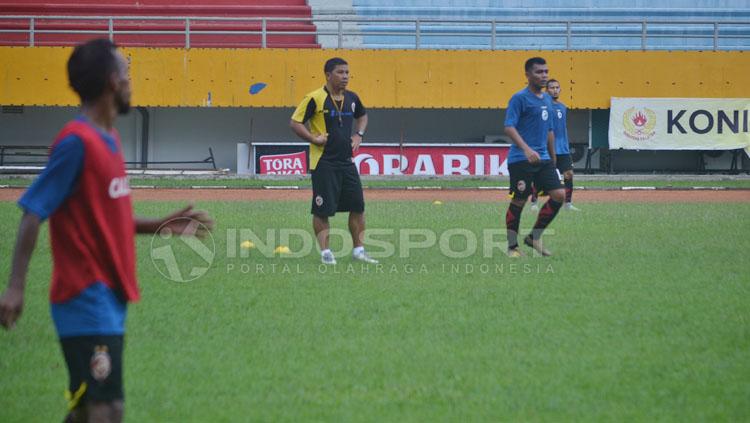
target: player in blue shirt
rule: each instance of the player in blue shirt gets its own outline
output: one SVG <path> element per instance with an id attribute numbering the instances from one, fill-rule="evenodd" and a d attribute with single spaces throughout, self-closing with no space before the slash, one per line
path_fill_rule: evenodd
<path id="1" fill-rule="evenodd" d="M 528 86 L 511 97 L 507 108 L 505 120 L 505 133 L 511 138 L 512 142 L 507 161 L 510 178 L 510 192 L 511 200 L 506 216 L 506 222 L 508 241 L 508 254 L 511 258 L 524 256 L 518 245 L 517 238 L 522 210 L 532 190 L 532 184 L 542 192 L 549 194 L 550 198 L 540 212 L 531 234 L 524 238 L 524 243 L 544 256 L 552 255 L 542 244 L 541 235 L 557 214 L 564 200 L 564 190 L 559 180 L 555 166 L 556 157 L 554 144 L 553 109 L 552 100 L 543 90 L 548 80 L 549 71 L 545 59 L 538 57 L 532 57 L 525 62 L 525 72 L 528 82 Z"/>
<path id="2" fill-rule="evenodd" d="M 565 197 L 564 209 L 574 211 L 581 211 L 572 204 L 573 180 L 573 163 L 570 154 L 570 149 L 567 131 L 567 108 L 559 99 L 561 89 L 559 81 L 551 78 L 547 83 L 547 94 L 549 94 L 553 102 L 553 115 L 555 139 L 555 149 L 557 158 L 556 163 L 556 167 L 564 179 Z M 531 207 L 533 211 L 538 211 L 537 202 L 537 193 L 535 188 L 531 197 Z"/>

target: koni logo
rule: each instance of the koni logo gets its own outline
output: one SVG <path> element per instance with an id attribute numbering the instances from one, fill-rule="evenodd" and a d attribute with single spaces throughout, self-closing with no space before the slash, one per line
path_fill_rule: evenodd
<path id="1" fill-rule="evenodd" d="M 748 122 L 748 110 L 719 110 L 714 113 L 712 111 L 700 109 L 694 110 L 687 115 L 688 109 L 676 110 L 671 109 L 667 111 L 667 134 L 688 134 L 689 132 L 700 135 L 704 135 L 712 132 L 716 129 L 716 134 L 720 135 L 728 132 L 733 134 L 746 133 L 750 132 Z"/>
<path id="2" fill-rule="evenodd" d="M 623 119 L 624 135 L 631 139 L 639 141 L 647 141 L 655 135 L 656 121 L 656 114 L 653 110 L 646 108 L 639 108 L 631 107 L 624 112 Z"/>

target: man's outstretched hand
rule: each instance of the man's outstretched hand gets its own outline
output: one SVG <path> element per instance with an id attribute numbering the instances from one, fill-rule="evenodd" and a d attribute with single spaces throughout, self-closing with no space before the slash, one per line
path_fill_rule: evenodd
<path id="1" fill-rule="evenodd" d="M 153 234 L 159 230 L 168 229 L 173 233 L 179 235 L 195 236 L 201 238 L 205 237 L 213 227 L 214 222 L 206 211 L 193 209 L 194 205 L 190 204 L 183 208 L 172 213 L 161 219 L 136 218 L 136 232 L 143 234 Z"/>
<path id="2" fill-rule="evenodd" d="M 23 289 L 19 289 L 14 287 L 9 287 L 0 297 L 0 325 L 8 330 L 12 329 L 15 325 L 16 321 L 20 318 L 23 310 L 24 298 L 24 294 Z"/>
<path id="3" fill-rule="evenodd" d="M 174 233 L 180 235 L 190 235 L 202 238 L 206 236 L 208 232 L 213 228 L 214 222 L 210 217 L 206 211 L 193 209 L 194 205 L 190 204 L 185 207 L 169 215 L 163 219 L 161 227 L 170 229 Z"/>

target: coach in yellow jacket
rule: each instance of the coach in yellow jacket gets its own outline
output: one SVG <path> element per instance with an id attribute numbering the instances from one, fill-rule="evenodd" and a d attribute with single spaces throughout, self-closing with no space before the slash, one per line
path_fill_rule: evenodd
<path id="1" fill-rule="evenodd" d="M 290 126 L 296 135 L 310 143 L 310 167 L 312 179 L 313 195 L 311 212 L 313 216 L 313 227 L 320 246 L 322 264 L 336 264 L 335 258 L 329 247 L 329 217 L 340 211 L 349 211 L 349 227 L 354 244 L 353 258 L 368 263 L 379 263 L 365 252 L 363 244 L 365 225 L 363 192 L 359 174 L 352 160 L 353 152 L 356 152 L 363 139 L 368 121 L 365 108 L 356 93 L 346 90 L 349 78 L 349 68 L 347 62 L 340 58 L 332 58 L 325 63 L 324 70 L 327 85 L 306 95 L 295 111 L 291 119 Z"/>

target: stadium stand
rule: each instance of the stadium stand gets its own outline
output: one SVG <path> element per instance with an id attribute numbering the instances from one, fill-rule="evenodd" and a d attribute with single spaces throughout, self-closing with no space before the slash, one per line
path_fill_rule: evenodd
<path id="1" fill-rule="evenodd" d="M 312 21 L 311 8 L 302 0 L 277 0 L 270 5 L 264 0 L 73 0 L 29 0 L 22 3 L 0 0 L 0 45 L 17 46 L 53 46 L 72 45 L 95 35 L 106 36 L 112 31 L 114 41 L 123 46 L 174 47 L 190 47 L 194 48 L 223 47 L 319 48 L 315 34 L 316 28 Z M 265 43 L 261 34 L 264 25 L 267 32 Z M 28 30 L 33 24 L 34 30 L 33 39 Z M 7 16 L 23 16 L 24 18 L 11 19 Z M 186 30 L 190 33 L 187 44 Z"/>
<path id="2" fill-rule="evenodd" d="M 353 64 L 352 85 L 374 113 L 370 142 L 393 142 L 405 134 L 406 142 L 480 142 L 489 134 L 498 134 L 498 110 L 524 82 L 520 70 L 531 49 L 541 49 L 557 79 L 565 82 L 564 101 L 570 108 L 571 138 L 605 151 L 608 147 L 609 106 L 612 97 L 650 97 L 729 98 L 746 97 L 743 69 L 749 68 L 750 6 L 737 0 L 651 1 L 583 1 L 417 0 L 286 0 L 270 4 L 261 0 L 53 0 L 52 6 L 37 0 L 22 3 L 0 0 L 0 26 L 9 24 L 8 16 L 35 16 L 35 29 L 78 28 L 82 21 L 58 17 L 84 15 L 94 18 L 83 28 L 99 28 L 98 36 L 109 34 L 109 16 L 114 17 L 114 40 L 128 47 L 137 110 L 122 127 L 130 143 L 126 158 L 141 165 L 179 161 L 184 164 L 205 157 L 205 148 L 212 145 L 216 160 L 190 164 L 192 168 L 231 168 L 236 162 L 237 141 L 247 138 L 249 119 L 263 141 L 287 141 L 290 136 L 286 125 L 289 112 L 307 92 L 324 84 L 320 65 L 334 53 L 317 47 L 344 47 L 337 53 Z M 70 50 L 45 46 L 71 45 L 93 33 L 38 32 L 30 44 L 27 18 L 14 23 L 23 31 L 12 34 L 0 31 L 0 68 L 6 83 L 0 91 L 0 122 L 6 162 L 21 161 L 32 151 L 12 150 L 18 145 L 46 145 L 52 123 L 74 112 L 77 100 L 68 87 L 62 67 Z M 231 47 L 262 47 L 261 35 L 201 34 L 201 28 L 249 28 L 251 18 L 258 26 L 261 18 L 268 19 L 267 47 L 316 47 L 295 50 Z M 586 157 L 593 168 L 616 171 L 645 156 L 627 152 L 613 160 L 599 153 Z M 657 20 L 679 22 L 686 35 L 672 38 L 659 38 Z M 670 160 L 686 169 L 696 167 L 695 155 L 669 153 Z M 662 156 L 644 159 L 644 167 L 677 169 L 681 167 L 662 163 Z M 648 21 L 648 44 L 642 49 L 641 23 L 625 25 L 614 21 L 642 22 Z M 566 49 L 566 22 L 577 22 L 570 47 Z M 496 51 L 490 51 L 489 23 L 496 22 Z M 294 24 L 306 29 L 304 34 L 280 34 Z M 192 47 L 186 50 L 185 22 L 189 19 Z M 415 50 L 415 24 L 421 24 L 421 45 Z M 720 23 L 718 51 L 714 51 L 715 22 Z M 131 33 L 155 28 L 169 33 Z M 630 34 L 606 37 L 626 27 Z M 395 27 L 404 33 L 394 36 L 384 34 Z M 700 29 L 707 38 L 688 37 Z M 262 82 L 263 92 L 253 92 L 252 87 Z M 154 17 L 172 16 L 172 20 L 156 21 Z M 453 34 L 441 35 L 448 28 Z"/>
<path id="3" fill-rule="evenodd" d="M 648 49 L 668 49 L 691 50 L 714 49 L 714 34 L 718 31 L 722 38 L 716 49 L 738 50 L 748 48 L 747 39 L 750 34 L 750 9 L 746 0 L 678 0 L 626 1 L 620 0 L 586 1 L 576 0 L 530 1 L 508 0 L 354 0 L 353 5 L 357 15 L 373 21 L 360 23 L 364 48 L 414 48 L 417 43 L 424 48 L 453 49 L 491 49 L 492 20 L 496 21 L 496 36 L 494 47 L 500 49 L 560 49 L 615 50 L 643 49 L 643 21 L 647 22 Z M 414 34 L 418 24 L 420 35 L 419 40 Z M 569 42 L 565 39 L 569 31 L 573 34 Z M 406 19 L 402 22 L 393 22 L 394 19 Z"/>
<path id="4" fill-rule="evenodd" d="M 318 32 L 317 40 L 323 48 L 362 48 L 363 44 L 359 29 L 358 17 L 352 5 L 352 0 L 307 0 L 308 5 L 311 7 L 313 19 L 316 25 Z M 340 29 L 343 34 L 338 34 Z"/>

